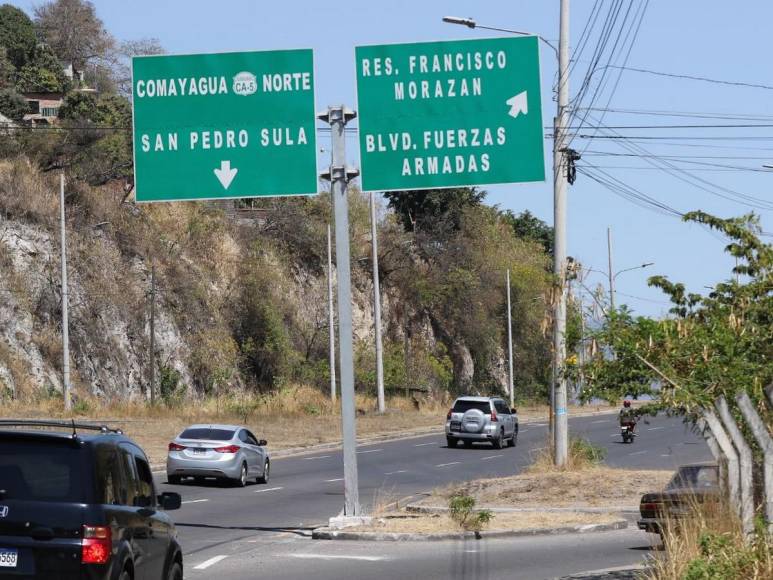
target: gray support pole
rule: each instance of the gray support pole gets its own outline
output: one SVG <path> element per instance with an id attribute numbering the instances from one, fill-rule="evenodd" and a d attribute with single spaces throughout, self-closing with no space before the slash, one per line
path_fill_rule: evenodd
<path id="1" fill-rule="evenodd" d="M 155 405 L 155 319 L 155 301 L 156 293 L 155 270 L 155 260 L 151 260 L 151 289 L 150 298 L 151 302 L 150 309 L 150 360 L 149 371 L 150 375 L 149 379 L 150 385 L 150 399 L 151 405 Z"/>
<path id="2" fill-rule="evenodd" d="M 740 481 L 739 460 L 738 455 L 730 439 L 724 429 L 717 415 L 710 409 L 703 409 L 703 417 L 716 440 L 722 453 L 727 460 L 728 484 L 729 497 L 732 508 L 739 516 L 741 515 L 740 504 Z"/>
<path id="3" fill-rule="evenodd" d="M 512 336 L 511 303 L 511 294 L 510 273 L 509 268 L 506 273 L 507 291 L 507 317 L 508 349 L 508 375 L 510 402 L 511 408 L 515 406 L 514 399 L 513 359 Z"/>
<path id="4" fill-rule="evenodd" d="M 566 212 L 567 178 L 563 152 L 568 118 L 569 92 L 569 0 L 560 0 L 559 60 L 558 81 L 558 107 L 554 130 L 553 168 L 554 172 L 554 271 L 559 288 L 554 307 L 554 334 L 553 338 L 554 374 L 554 459 L 556 467 L 566 465 L 568 446 L 567 389 L 567 383 L 564 371 L 566 354 Z"/>
<path id="5" fill-rule="evenodd" d="M 380 286 L 378 264 L 378 249 L 376 219 L 376 207 L 374 193 L 370 192 L 370 209 L 372 244 L 373 280 L 374 294 L 374 328 L 375 338 L 376 360 L 377 395 L 378 403 L 378 412 L 383 414 L 385 410 L 383 359 L 381 316 L 381 303 Z"/>
<path id="6" fill-rule="evenodd" d="M 64 173 L 60 173 L 60 222 L 61 244 L 61 284 L 62 306 L 62 329 L 63 351 L 63 385 L 64 411 L 70 411 L 72 407 L 70 376 L 69 343 L 68 302 L 68 289 L 67 274 L 66 251 L 65 208 L 64 195 Z"/>
<path id="7" fill-rule="evenodd" d="M 329 332 L 329 354 L 330 376 L 330 385 L 331 399 L 335 404 L 336 400 L 336 373 L 335 350 L 335 329 L 334 308 L 333 287 L 332 254 L 331 227 L 328 223 L 327 230 L 327 272 L 328 294 Z"/>
<path id="8" fill-rule="evenodd" d="M 322 175 L 331 180 L 331 190 L 334 203 L 338 300 L 340 378 L 344 476 L 344 503 L 343 516 L 352 517 L 360 515 L 357 460 L 356 453 L 356 428 L 353 356 L 353 341 L 349 225 L 347 187 L 349 179 L 357 175 L 356 171 L 348 170 L 346 166 L 344 129 L 347 122 L 357 116 L 354 112 L 347 110 L 342 106 L 334 106 L 318 117 L 331 125 L 332 143 L 332 159 L 329 173 Z"/>
<path id="9" fill-rule="evenodd" d="M 748 536 L 754 532 L 754 516 L 755 510 L 753 484 L 753 459 L 752 452 L 730 411 L 729 407 L 725 398 L 721 396 L 715 403 L 720 417 L 739 455 L 740 485 L 741 516 L 743 531 Z"/>
<path id="10" fill-rule="evenodd" d="M 610 307 L 610 311 L 615 311 L 615 297 L 614 278 L 613 269 L 612 246 L 611 228 L 609 226 L 607 229 L 608 255 L 608 266 L 609 288 Z"/>
<path id="11" fill-rule="evenodd" d="M 739 408 L 746 422 L 749 426 L 758 444 L 764 455 L 764 479 L 765 501 L 765 513 L 769 531 L 773 535 L 773 440 L 765 424 L 757 412 L 747 393 L 741 393 L 736 399 Z"/>

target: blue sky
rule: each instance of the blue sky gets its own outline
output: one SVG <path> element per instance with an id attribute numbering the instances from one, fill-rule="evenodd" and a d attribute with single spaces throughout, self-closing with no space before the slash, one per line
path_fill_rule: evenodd
<path id="1" fill-rule="evenodd" d="M 155 36 L 170 53 L 186 53 L 311 47 L 315 50 L 317 109 L 339 102 L 353 107 L 355 90 L 354 55 L 355 45 L 489 37 L 501 34 L 441 23 L 442 15 L 471 16 L 482 24 L 533 32 L 553 41 L 557 40 L 559 0 L 444 0 L 394 0 L 387 2 L 340 0 L 334 3 L 301 1 L 263 2 L 256 0 L 95 0 L 96 10 L 112 34 L 121 40 Z M 636 138 L 627 150 L 621 140 L 576 138 L 571 145 L 584 153 L 580 165 L 590 165 L 597 178 L 600 170 L 679 211 L 702 209 L 721 216 L 734 216 L 753 210 L 762 216 L 764 230 L 773 232 L 773 212 L 752 207 L 735 194 L 747 194 L 773 204 L 773 172 L 748 171 L 773 162 L 773 127 L 744 129 L 718 128 L 688 129 L 619 129 L 619 133 Z M 657 315 L 669 308 L 659 292 L 646 286 L 648 275 L 662 274 L 699 292 L 728 276 L 733 261 L 722 252 L 725 241 L 701 228 L 632 204 L 581 173 L 569 192 L 568 252 L 589 268 L 607 270 L 606 227 L 612 226 L 614 241 L 614 271 L 653 261 L 654 267 L 623 273 L 617 279 L 618 303 L 626 303 L 639 314 Z M 773 18 L 773 4 L 768 0 L 748 0 L 730 5 L 714 0 L 651 0 L 626 66 L 731 81 L 773 85 L 773 36 L 768 33 Z M 625 71 L 608 107 L 637 113 L 606 112 L 603 122 L 608 126 L 670 124 L 773 124 L 773 90 L 703 82 Z M 518 212 L 526 209 L 552 224 L 552 190 L 551 183 L 489 187 L 488 202 Z M 551 91 L 556 68 L 554 52 L 542 49 L 543 117 L 548 125 L 556 110 Z M 576 46 L 595 2 L 589 0 L 572 1 L 571 41 Z M 665 156 L 681 170 L 670 174 L 652 168 L 644 158 L 629 156 L 631 146 L 645 147 L 650 155 Z M 574 70 L 569 93 L 574 96 L 582 81 L 596 37 L 592 38 Z M 662 112 L 710 113 L 711 117 L 663 116 Z M 352 162 L 357 163 L 356 140 L 352 134 L 347 144 Z M 605 279 L 592 271 L 584 282 L 592 288 Z M 13 1 L 28 11 L 38 2 Z M 606 95 L 595 106 L 607 107 Z M 320 136 L 320 146 L 326 147 L 327 136 Z M 611 3 L 604 0 L 602 17 Z M 594 134 L 593 130 L 582 129 L 578 134 Z M 659 111 L 655 116 L 642 111 Z"/>

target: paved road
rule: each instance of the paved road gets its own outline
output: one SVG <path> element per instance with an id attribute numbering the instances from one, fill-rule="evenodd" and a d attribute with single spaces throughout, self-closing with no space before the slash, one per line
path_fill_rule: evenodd
<path id="1" fill-rule="evenodd" d="M 548 578 L 603 567 L 628 564 L 640 560 L 649 539 L 636 530 L 571 537 L 477 542 L 470 553 L 460 549 L 460 542 L 433 543 L 431 547 L 361 543 L 313 542 L 307 539 L 311 530 L 339 512 L 343 502 L 341 451 L 329 451 L 273 461 L 270 484 L 231 488 L 216 484 L 168 486 L 160 475 L 159 488 L 182 492 L 184 505 L 175 515 L 184 551 L 188 578 L 210 578 L 214 573 L 223 578 L 280 577 L 293 578 L 313 572 L 315 578 L 338 578 L 357 561 L 357 578 L 388 578 L 397 576 L 396 570 L 410 577 L 443 578 L 497 578 L 506 574 L 508 578 Z M 528 465 L 534 452 L 545 445 L 547 437 L 546 423 L 522 424 L 517 448 L 494 450 L 488 446 L 448 449 L 441 433 L 403 440 L 360 446 L 358 453 L 361 503 L 368 508 L 376 504 L 423 493 L 439 485 L 481 477 L 512 475 Z M 607 463 L 613 466 L 670 469 L 684 463 L 710 459 L 705 443 L 683 426 L 680 420 L 659 417 L 639 426 L 641 435 L 633 445 L 622 444 L 614 415 L 571 418 L 571 431 L 608 448 Z M 557 561 L 552 550 L 563 544 L 571 548 L 565 561 Z M 455 559 L 469 573 L 453 576 L 448 566 Z M 360 553 L 364 559 L 343 558 Z M 521 569 L 522 575 L 514 577 L 512 571 Z"/>

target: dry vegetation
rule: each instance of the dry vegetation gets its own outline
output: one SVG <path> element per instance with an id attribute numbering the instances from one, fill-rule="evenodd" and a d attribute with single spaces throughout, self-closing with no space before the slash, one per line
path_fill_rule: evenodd
<path id="1" fill-rule="evenodd" d="M 529 512 L 525 513 L 497 513 L 485 531 L 510 530 L 519 530 L 560 527 L 567 526 L 610 523 L 621 518 L 613 514 L 562 513 L 539 512 Z M 403 514 L 386 514 L 382 517 L 375 518 L 370 525 L 358 527 L 351 529 L 361 532 L 409 533 L 447 533 L 460 532 L 459 524 L 446 515 L 428 515 L 414 516 Z"/>

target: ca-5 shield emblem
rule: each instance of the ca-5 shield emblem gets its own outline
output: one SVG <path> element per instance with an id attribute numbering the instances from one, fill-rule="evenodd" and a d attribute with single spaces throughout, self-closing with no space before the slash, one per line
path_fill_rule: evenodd
<path id="1" fill-rule="evenodd" d="M 8 506 L 0 505 L 0 518 L 4 518 L 7 517 L 9 510 Z"/>

